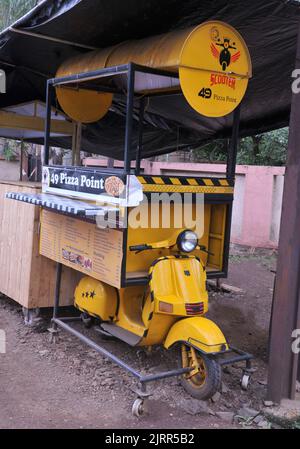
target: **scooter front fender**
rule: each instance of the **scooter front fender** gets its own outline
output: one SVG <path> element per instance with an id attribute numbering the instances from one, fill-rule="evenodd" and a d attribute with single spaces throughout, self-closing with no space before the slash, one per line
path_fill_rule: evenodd
<path id="1" fill-rule="evenodd" d="M 203 317 L 191 317 L 189 318 L 185 318 L 177 322 L 171 327 L 164 343 L 164 347 L 168 349 L 176 343 L 186 343 L 186 344 L 194 347 L 204 353 L 215 353 L 229 349 L 225 337 L 219 327 L 212 321 Z"/>

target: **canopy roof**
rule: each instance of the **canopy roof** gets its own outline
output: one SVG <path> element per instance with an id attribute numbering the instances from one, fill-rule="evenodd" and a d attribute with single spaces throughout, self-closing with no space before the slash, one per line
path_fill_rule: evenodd
<path id="1" fill-rule="evenodd" d="M 0 34 L 0 67 L 7 73 L 7 94 L 0 94 L 0 108 L 35 100 L 44 101 L 46 79 L 54 76 L 59 65 L 69 57 L 98 48 L 103 48 L 131 39 L 136 39 L 197 25 L 207 20 L 221 20 L 235 27 L 243 36 L 249 48 L 253 64 L 253 76 L 243 103 L 241 119 L 241 132 L 244 136 L 288 125 L 291 97 L 291 74 L 294 67 L 300 8 L 297 1 L 271 0 L 217 0 L 213 2 L 209 0 L 148 0 L 144 2 L 137 0 L 76 0 L 45 0 L 11 27 Z M 187 146 L 198 146 L 209 139 L 229 136 L 232 118 L 228 116 L 218 119 L 209 119 L 198 114 L 192 110 L 182 95 L 161 98 L 151 97 L 147 108 L 143 158 L 172 151 Z M 124 132 L 124 104 L 121 98 L 117 98 L 108 114 L 100 122 L 84 127 L 82 144 L 84 150 L 122 159 Z M 71 146 L 70 139 L 52 136 L 53 145 Z"/>
<path id="2" fill-rule="evenodd" d="M 9 106 L 0 110 L 0 116 L 1 136 L 4 137 L 17 140 L 24 140 L 31 141 L 37 139 L 42 139 L 44 135 L 44 122 L 46 115 L 46 106 L 44 103 L 37 101 L 25 103 L 19 105 Z M 51 118 L 52 122 L 52 136 L 56 138 L 69 136 L 72 137 L 74 130 L 72 124 L 64 114 L 52 108 Z"/>

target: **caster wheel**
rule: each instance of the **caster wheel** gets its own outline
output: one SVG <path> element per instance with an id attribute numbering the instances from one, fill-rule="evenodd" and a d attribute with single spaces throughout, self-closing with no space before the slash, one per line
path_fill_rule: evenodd
<path id="1" fill-rule="evenodd" d="M 53 328 L 49 328 L 48 330 L 49 334 L 49 341 L 52 345 L 52 343 L 55 344 L 57 343 L 59 338 L 59 334 L 57 330 L 58 329 Z"/>
<path id="2" fill-rule="evenodd" d="M 141 417 L 145 412 L 145 407 L 144 400 L 140 398 L 139 398 L 135 400 L 132 407 L 132 412 L 133 416 L 137 417 Z"/>
<path id="3" fill-rule="evenodd" d="M 55 336 L 52 334 L 50 334 L 49 338 L 49 342 L 52 344 L 56 344 L 57 341 L 56 336 Z"/>
<path id="4" fill-rule="evenodd" d="M 93 323 L 93 318 L 86 313 L 82 313 L 81 315 L 81 319 L 83 324 L 87 329 L 91 328 L 91 327 Z"/>
<path id="5" fill-rule="evenodd" d="M 242 378 L 241 379 L 241 388 L 246 391 L 248 389 L 250 381 L 250 377 L 252 377 L 248 374 L 243 374 Z"/>
<path id="6" fill-rule="evenodd" d="M 22 311 L 24 320 L 24 324 L 27 326 L 35 327 L 41 320 L 40 315 L 40 310 L 39 308 L 27 309 L 26 307 L 22 307 Z"/>

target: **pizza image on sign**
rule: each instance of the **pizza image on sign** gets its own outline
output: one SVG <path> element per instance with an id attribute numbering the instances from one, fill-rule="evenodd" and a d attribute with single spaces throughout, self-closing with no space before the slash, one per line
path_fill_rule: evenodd
<path id="1" fill-rule="evenodd" d="M 249 51 L 241 35 L 229 25 L 218 21 L 206 22 L 193 30 L 186 40 L 181 53 L 179 69 L 180 82 L 183 93 L 190 106 L 202 115 L 209 117 L 222 117 L 232 112 L 241 103 L 247 88 L 249 79 L 252 75 L 252 66 Z"/>
<path id="2" fill-rule="evenodd" d="M 124 182 L 119 177 L 115 176 L 111 176 L 105 180 L 105 189 L 107 193 L 115 197 L 121 196 L 121 195 L 124 191 L 125 187 Z"/>

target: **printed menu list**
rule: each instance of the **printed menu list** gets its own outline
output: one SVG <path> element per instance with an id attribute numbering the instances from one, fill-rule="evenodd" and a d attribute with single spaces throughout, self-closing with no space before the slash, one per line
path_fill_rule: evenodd
<path id="1" fill-rule="evenodd" d="M 109 228 L 105 229 L 98 228 L 95 224 L 85 222 L 78 219 L 63 215 L 58 214 L 54 212 L 43 210 L 41 216 L 40 249 L 40 254 L 62 264 L 77 270 L 117 288 L 121 288 L 121 271 L 123 252 L 123 234 L 121 231 Z"/>

